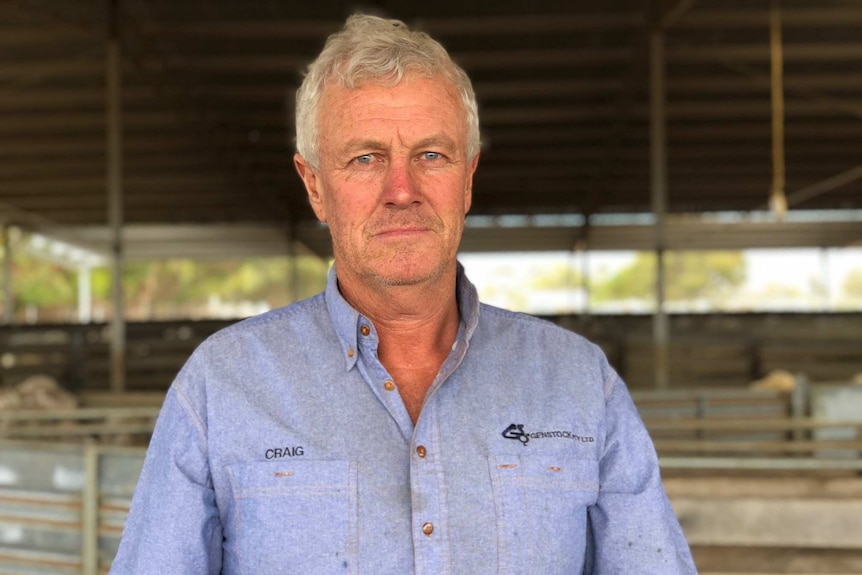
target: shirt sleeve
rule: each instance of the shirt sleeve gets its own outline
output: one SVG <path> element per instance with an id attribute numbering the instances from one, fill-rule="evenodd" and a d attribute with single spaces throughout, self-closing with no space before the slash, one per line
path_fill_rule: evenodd
<path id="1" fill-rule="evenodd" d="M 688 545 L 662 485 L 657 456 L 652 442 L 625 385 L 611 369 L 606 388 L 606 436 L 600 463 L 600 490 L 596 504 L 589 509 L 591 531 L 588 538 L 588 551 L 589 563 L 585 572 L 590 575 L 606 575 L 624 573 L 637 573 L 641 575 L 688 575 L 697 573 Z"/>
<path id="2" fill-rule="evenodd" d="M 208 461 L 205 423 L 184 393 L 180 382 L 188 371 L 188 365 L 169 390 L 157 421 L 135 492 L 118 551 L 110 571 L 112 575 L 217 574 L 221 571 L 222 553 L 222 530 Z"/>

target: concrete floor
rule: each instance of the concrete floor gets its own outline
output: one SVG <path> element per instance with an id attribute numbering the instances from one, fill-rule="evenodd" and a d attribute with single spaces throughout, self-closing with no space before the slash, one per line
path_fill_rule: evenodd
<path id="1" fill-rule="evenodd" d="M 697 474 L 665 474 L 665 485 L 691 545 L 694 558 L 701 575 L 771 575 L 775 574 L 818 575 L 822 574 L 839 575 L 862 574 L 862 477 L 854 474 L 810 475 L 766 475 L 756 476 L 736 474 L 702 476 Z"/>

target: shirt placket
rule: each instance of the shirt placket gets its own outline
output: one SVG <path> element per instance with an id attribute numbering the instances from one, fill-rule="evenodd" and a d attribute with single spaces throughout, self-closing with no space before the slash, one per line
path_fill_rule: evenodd
<path id="1" fill-rule="evenodd" d="M 375 395 L 395 421 L 404 437 L 405 443 L 409 443 L 413 434 L 413 424 L 405 406 L 398 393 L 396 384 L 391 376 L 377 358 L 377 349 L 379 341 L 375 331 L 367 319 L 361 316 L 359 320 L 357 344 L 361 352 L 357 367 Z"/>
<path id="2" fill-rule="evenodd" d="M 419 575 L 437 575 L 451 572 L 449 562 L 448 523 L 445 481 L 442 466 L 439 435 L 439 422 L 437 405 L 432 396 L 426 404 L 416 427 L 411 445 L 411 474 L 412 517 L 415 573 Z"/>
<path id="3" fill-rule="evenodd" d="M 440 404 L 435 393 L 449 378 L 461 363 L 467 351 L 465 327 L 462 323 L 452 350 L 433 383 L 416 426 L 411 444 L 411 488 L 413 507 L 413 530 L 415 569 L 416 575 L 435 575 L 451 573 L 447 491 L 447 484 L 443 469 Z"/>
<path id="4" fill-rule="evenodd" d="M 360 316 L 357 343 L 362 353 L 357 365 L 364 378 L 399 426 L 410 446 L 410 479 L 414 556 L 414 572 L 418 575 L 439 575 L 451 573 L 450 548 L 448 537 L 448 509 L 446 486 L 440 449 L 440 427 L 439 404 L 434 398 L 436 390 L 447 380 L 461 362 L 467 350 L 465 327 L 461 326 L 451 354 L 444 363 L 428 394 L 419 419 L 415 427 L 390 375 L 377 358 L 377 335 L 370 323 Z"/>

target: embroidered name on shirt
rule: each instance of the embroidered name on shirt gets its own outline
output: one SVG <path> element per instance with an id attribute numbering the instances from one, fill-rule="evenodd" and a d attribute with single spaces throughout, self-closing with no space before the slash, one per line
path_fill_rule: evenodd
<path id="1" fill-rule="evenodd" d="M 289 447 L 277 448 L 270 448 L 265 451 L 265 457 L 267 460 L 284 458 L 289 457 L 295 457 L 304 455 L 304 450 L 302 446 L 287 446 Z"/>
<path id="2" fill-rule="evenodd" d="M 523 446 L 527 445 L 531 439 L 567 439 L 578 442 L 585 443 L 591 443 L 595 442 L 595 438 L 591 436 L 582 436 L 570 431 L 550 431 L 528 432 L 524 432 L 524 424 L 516 424 L 512 423 L 502 432 L 502 436 L 507 439 L 519 440 Z"/>

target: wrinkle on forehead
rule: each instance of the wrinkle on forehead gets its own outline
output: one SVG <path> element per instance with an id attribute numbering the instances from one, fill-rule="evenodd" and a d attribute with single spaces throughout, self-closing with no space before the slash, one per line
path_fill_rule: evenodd
<path id="1" fill-rule="evenodd" d="M 377 83 L 368 83 L 358 88 L 347 88 L 336 85 L 328 85 L 323 95 L 324 104 L 321 109 L 326 115 L 322 116 L 319 133 L 322 143 L 331 145 L 330 151 L 339 154 L 355 148 L 358 141 L 385 148 L 389 147 L 393 127 L 403 143 L 411 145 L 436 139 L 443 144 L 447 139 L 455 150 L 466 145 L 467 127 L 462 103 L 454 86 L 446 78 L 409 75 L 393 87 Z M 342 143 L 338 141 L 342 136 L 348 135 L 351 130 L 364 132 Z M 405 90 L 418 89 L 421 96 L 414 99 L 405 96 Z M 405 131 L 421 127 L 426 133 L 412 134 L 405 140 Z M 426 125 L 439 124 L 432 133 L 427 133 Z M 416 143 L 410 143 L 409 139 L 417 139 Z M 369 133 L 380 130 L 380 135 Z"/>
<path id="2" fill-rule="evenodd" d="M 396 128 L 395 137 L 389 140 L 383 140 L 359 137 L 348 141 L 336 152 L 340 154 L 349 154 L 364 151 L 382 151 L 389 150 L 396 146 L 412 150 L 428 148 L 442 149 L 451 153 L 458 149 L 457 143 L 445 133 L 441 133 L 419 139 L 413 142 L 407 140 L 400 129 Z"/>

